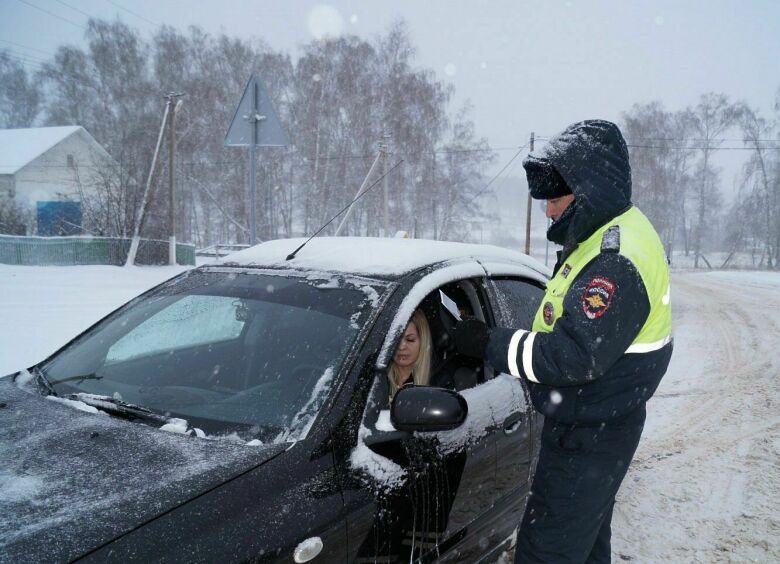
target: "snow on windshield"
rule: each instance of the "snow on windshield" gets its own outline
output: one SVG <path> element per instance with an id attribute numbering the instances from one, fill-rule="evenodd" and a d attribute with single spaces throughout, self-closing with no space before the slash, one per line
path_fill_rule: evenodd
<path id="1" fill-rule="evenodd" d="M 326 369 L 315 385 L 308 400 L 293 418 L 291 423 L 273 442 L 282 442 L 301 439 L 307 435 L 332 385 L 334 374 L 334 368 L 331 366 Z"/>
<path id="2" fill-rule="evenodd" d="M 157 424 L 165 431 L 212 439 L 245 442 L 258 440 L 263 444 L 301 440 L 307 435 L 334 382 L 344 358 L 354 344 L 365 321 L 375 314 L 386 284 L 359 277 L 329 273 L 311 273 L 295 276 L 223 269 L 194 271 L 109 317 L 43 365 L 42 370 L 60 397 L 81 401 L 70 406 L 114 412 L 127 408 L 113 402 L 118 401 L 151 410 L 168 418 Z"/>

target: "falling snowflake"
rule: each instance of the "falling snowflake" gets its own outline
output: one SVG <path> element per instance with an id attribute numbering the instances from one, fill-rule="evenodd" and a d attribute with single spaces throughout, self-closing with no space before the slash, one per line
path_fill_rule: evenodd
<path id="1" fill-rule="evenodd" d="M 307 19 L 307 27 L 314 38 L 320 40 L 338 37 L 342 33 L 344 21 L 339 11 L 334 7 L 327 5 L 316 5 L 309 13 Z"/>

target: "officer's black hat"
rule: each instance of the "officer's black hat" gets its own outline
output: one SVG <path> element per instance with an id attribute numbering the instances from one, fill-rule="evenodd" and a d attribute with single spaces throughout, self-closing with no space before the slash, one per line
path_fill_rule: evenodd
<path id="1" fill-rule="evenodd" d="M 560 197 L 572 193 L 565 181 L 552 164 L 545 158 L 530 155 L 523 160 L 523 165 L 526 171 L 527 179 L 531 197 L 535 199 L 551 199 Z"/>

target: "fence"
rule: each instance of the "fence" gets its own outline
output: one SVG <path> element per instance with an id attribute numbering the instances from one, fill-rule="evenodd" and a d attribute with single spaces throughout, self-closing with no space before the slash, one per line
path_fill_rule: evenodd
<path id="1" fill-rule="evenodd" d="M 64 237 L 29 237 L 0 235 L 0 263 L 16 265 L 50 265 L 59 266 L 96 264 L 121 266 L 125 263 L 131 240 L 119 238 L 74 236 Z M 169 241 L 141 239 L 135 264 L 144 265 L 161 265 L 168 264 Z M 195 265 L 195 245 L 176 244 L 177 264 Z"/>

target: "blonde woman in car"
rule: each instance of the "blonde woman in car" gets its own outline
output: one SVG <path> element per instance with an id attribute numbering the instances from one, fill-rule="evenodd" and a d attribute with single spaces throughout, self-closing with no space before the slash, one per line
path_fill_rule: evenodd
<path id="1" fill-rule="evenodd" d="M 399 388 L 408 383 L 413 383 L 417 385 L 428 385 L 430 380 L 431 348 L 431 334 L 427 320 L 423 312 L 417 309 L 406 327 L 400 343 L 396 351 L 388 375 L 391 400 Z"/>

